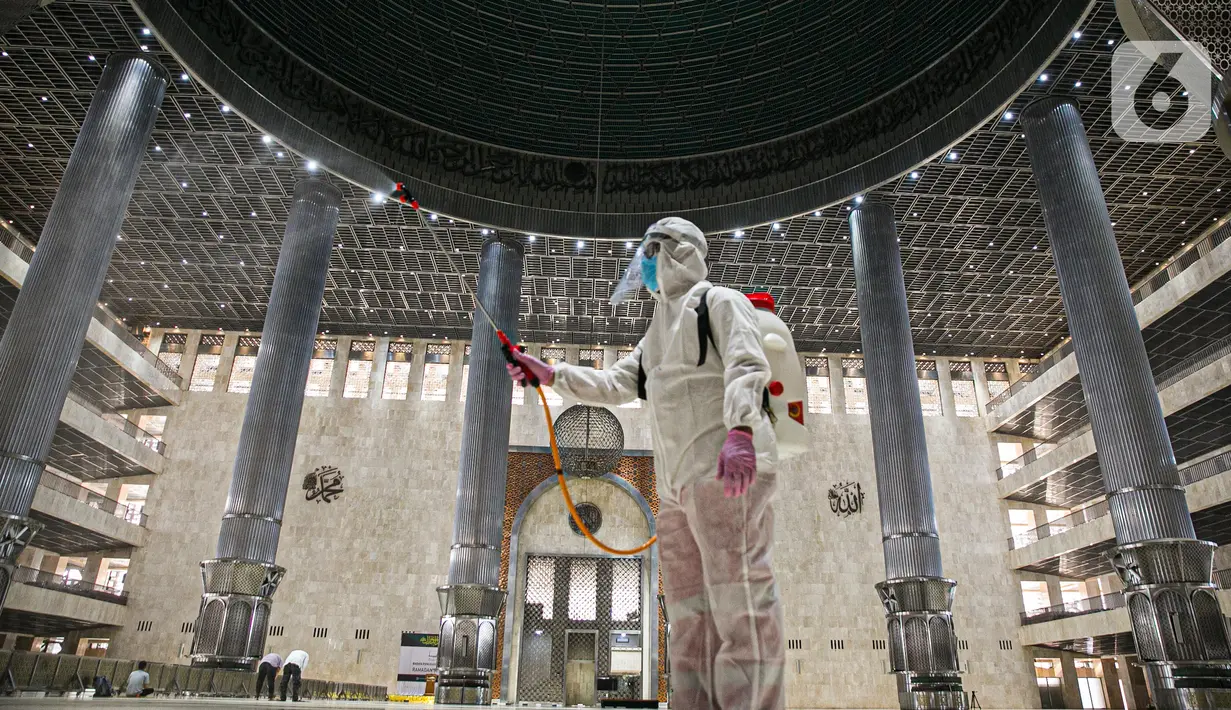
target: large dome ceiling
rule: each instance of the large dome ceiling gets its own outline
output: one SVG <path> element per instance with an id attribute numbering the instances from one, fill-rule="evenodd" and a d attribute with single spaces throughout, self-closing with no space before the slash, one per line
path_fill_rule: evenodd
<path id="1" fill-rule="evenodd" d="M 944 151 L 1009 102 L 1063 44 L 1088 7 L 1087 0 L 898 0 L 887 4 L 858 0 L 433 0 L 132 0 L 166 47 L 234 110 L 308 159 L 377 192 L 404 180 L 425 207 L 495 227 L 566 236 L 629 238 L 666 213 L 685 216 L 709 232 L 742 227 L 815 210 L 892 179 Z"/>
<path id="2" fill-rule="evenodd" d="M 313 0 L 236 0 L 237 6 L 274 39 L 329 78 L 384 107 L 439 130 L 476 141 L 529 152 L 586 159 L 657 159 L 726 150 L 774 140 L 829 122 L 894 89 L 951 52 L 996 13 L 1004 0 L 903 0 L 890 4 L 841 0 L 680 0 L 597 2 L 558 0 L 487 0 L 328 2 Z"/>

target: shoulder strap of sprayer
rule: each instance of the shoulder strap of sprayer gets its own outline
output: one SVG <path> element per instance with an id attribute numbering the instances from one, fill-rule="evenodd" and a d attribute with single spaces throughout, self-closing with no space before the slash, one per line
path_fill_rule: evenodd
<path id="1" fill-rule="evenodd" d="M 711 342 L 717 347 L 711 331 L 707 298 L 709 289 L 700 291 L 700 300 L 696 308 L 699 349 L 698 367 L 703 366 L 707 359 L 708 347 Z M 647 400 L 646 383 L 647 376 L 639 360 L 638 365 L 637 394 L 639 399 Z"/>

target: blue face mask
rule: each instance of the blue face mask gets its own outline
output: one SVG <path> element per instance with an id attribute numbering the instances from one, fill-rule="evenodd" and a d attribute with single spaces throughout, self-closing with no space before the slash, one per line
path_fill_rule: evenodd
<path id="1" fill-rule="evenodd" d="M 658 291 L 659 287 L 657 276 L 657 262 L 656 257 L 644 258 L 642 262 L 642 280 L 647 289 L 652 293 Z"/>

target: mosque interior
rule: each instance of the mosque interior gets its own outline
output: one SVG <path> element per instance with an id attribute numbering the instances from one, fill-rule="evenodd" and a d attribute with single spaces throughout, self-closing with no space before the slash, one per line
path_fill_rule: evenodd
<path id="1" fill-rule="evenodd" d="M 548 364 L 620 373 L 664 306 L 644 291 L 612 305 L 623 275 L 643 263 L 647 226 L 676 215 L 703 232 L 709 282 L 748 294 L 766 293 L 794 348 L 785 355 L 799 387 L 780 395 L 800 446 L 775 469 L 772 558 L 782 617 L 771 674 L 788 708 L 1231 708 L 1231 2 L 1224 0 L 929 1 L 568 0 L 0 0 L 0 668 L 0 706 L 59 707 L 108 678 L 118 688 L 143 660 L 158 702 L 232 706 L 256 693 L 254 668 L 267 653 L 306 652 L 303 693 L 312 702 L 352 700 L 557 706 L 689 707 L 690 668 L 672 663 L 671 611 L 656 534 L 680 501 L 663 479 L 662 427 L 698 421 L 679 400 L 588 406 L 564 377 L 539 391 L 512 384 L 496 332 Z"/>

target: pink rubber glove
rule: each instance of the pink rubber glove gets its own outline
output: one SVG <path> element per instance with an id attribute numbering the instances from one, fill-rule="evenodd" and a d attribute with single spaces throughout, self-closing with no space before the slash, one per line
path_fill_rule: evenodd
<path id="1" fill-rule="evenodd" d="M 554 367 L 534 357 L 514 350 L 514 358 L 519 362 L 518 366 L 506 362 L 506 368 L 513 380 L 518 383 L 524 383 L 527 379 L 527 371 L 539 380 L 541 385 L 549 386 L 554 383 L 555 371 Z"/>
<path id="2" fill-rule="evenodd" d="M 755 481 L 757 465 L 752 433 L 739 429 L 734 429 L 729 431 L 719 457 L 717 479 L 724 481 L 724 495 L 729 498 L 738 497 L 744 494 Z"/>

